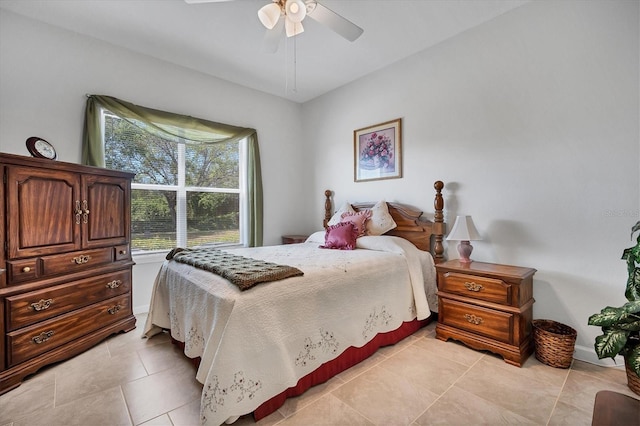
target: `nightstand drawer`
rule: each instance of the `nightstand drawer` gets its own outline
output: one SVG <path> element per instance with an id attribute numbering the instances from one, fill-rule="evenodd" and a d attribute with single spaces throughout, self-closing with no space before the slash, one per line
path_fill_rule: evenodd
<path id="1" fill-rule="evenodd" d="M 504 305 L 511 305 L 511 285 L 499 279 L 488 278 L 466 274 L 452 272 L 448 272 L 442 275 L 442 281 L 439 285 L 439 290 L 445 292 L 457 294 L 477 299 Z"/>
<path id="2" fill-rule="evenodd" d="M 510 313 L 489 309 L 457 301 L 441 298 L 439 302 L 439 322 L 449 326 L 468 331 L 479 335 L 483 335 L 492 339 L 506 343 L 511 343 L 511 337 L 513 333 L 514 315 Z"/>

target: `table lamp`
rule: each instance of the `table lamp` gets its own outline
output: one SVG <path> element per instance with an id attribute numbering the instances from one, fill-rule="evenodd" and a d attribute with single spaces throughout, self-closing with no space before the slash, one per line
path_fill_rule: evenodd
<path id="1" fill-rule="evenodd" d="M 457 216 L 451 233 L 447 236 L 446 240 L 459 241 L 457 248 L 460 256 L 459 263 L 469 264 L 473 261 L 469 258 L 474 247 L 469 242 L 475 240 L 482 240 L 472 220 L 471 216 Z"/>

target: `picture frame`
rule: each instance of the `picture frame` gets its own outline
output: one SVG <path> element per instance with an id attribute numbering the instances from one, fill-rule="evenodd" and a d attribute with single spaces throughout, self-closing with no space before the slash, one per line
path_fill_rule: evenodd
<path id="1" fill-rule="evenodd" d="M 402 139 L 401 118 L 359 129 L 354 130 L 354 181 L 359 182 L 398 178 L 402 178 Z"/>

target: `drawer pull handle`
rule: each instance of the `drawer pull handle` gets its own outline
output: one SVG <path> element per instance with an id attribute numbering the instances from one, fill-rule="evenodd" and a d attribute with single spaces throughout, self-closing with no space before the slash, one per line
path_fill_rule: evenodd
<path id="1" fill-rule="evenodd" d="M 123 255 L 127 254 L 127 250 L 121 250 L 120 249 L 119 254 Z"/>
<path id="2" fill-rule="evenodd" d="M 482 290 L 484 288 L 482 284 L 478 284 L 474 282 L 465 282 L 464 284 L 466 288 L 470 291 L 478 292 Z"/>
<path id="3" fill-rule="evenodd" d="M 28 266 L 26 266 L 22 268 L 22 272 L 27 273 L 31 271 L 31 268 Z"/>
<path id="4" fill-rule="evenodd" d="M 80 201 L 78 200 L 76 200 L 75 214 L 76 218 L 76 224 L 78 224 L 78 226 L 81 222 L 82 208 L 81 210 Z"/>
<path id="5" fill-rule="evenodd" d="M 483 323 L 483 319 L 473 314 L 465 314 L 464 317 L 468 322 L 477 325 L 479 325 Z"/>
<path id="6" fill-rule="evenodd" d="M 119 287 L 121 285 L 122 281 L 120 280 L 114 280 L 106 284 L 106 287 L 110 289 L 114 289 Z"/>
<path id="7" fill-rule="evenodd" d="M 72 260 L 72 262 L 79 265 L 88 263 L 90 261 L 91 257 L 92 256 L 86 255 L 79 255 L 81 256 L 74 257 Z"/>
<path id="8" fill-rule="evenodd" d="M 83 223 L 88 223 L 88 216 L 90 213 L 89 209 L 88 208 L 88 204 L 87 200 L 83 200 L 82 204 L 83 204 L 82 210 Z"/>
<path id="9" fill-rule="evenodd" d="M 124 307 L 118 304 L 112 307 L 107 310 L 109 314 L 114 315 L 118 312 Z"/>
<path id="10" fill-rule="evenodd" d="M 45 342 L 54 335 L 54 331 L 50 329 L 50 331 L 40 333 L 39 335 L 32 337 L 32 341 L 36 344 L 41 344 Z"/>
<path id="11" fill-rule="evenodd" d="M 52 305 L 53 301 L 52 299 L 41 299 L 40 301 L 29 304 L 34 311 L 42 311 L 48 309 Z"/>

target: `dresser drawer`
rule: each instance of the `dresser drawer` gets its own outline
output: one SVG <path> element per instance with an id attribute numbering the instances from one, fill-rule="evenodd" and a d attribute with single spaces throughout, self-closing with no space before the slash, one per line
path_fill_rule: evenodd
<path id="1" fill-rule="evenodd" d="M 16 261 L 11 261 L 7 262 L 8 273 L 8 279 L 10 283 L 17 283 L 36 279 L 38 275 L 38 261 L 36 257 L 31 259 Z"/>
<path id="2" fill-rule="evenodd" d="M 465 303 L 444 298 L 440 298 L 439 303 L 439 316 L 438 321 L 450 326 L 461 329 L 496 340 L 507 343 L 511 343 L 511 336 L 513 336 L 514 319 L 514 315 L 510 313 L 480 307 Z"/>
<path id="3" fill-rule="evenodd" d="M 10 331 L 69 312 L 76 309 L 122 294 L 127 293 L 131 290 L 131 270 L 125 270 L 72 282 L 41 290 L 34 291 L 6 298 L 7 330 Z"/>
<path id="4" fill-rule="evenodd" d="M 7 334 L 7 345 L 8 367 L 13 366 L 71 341 L 131 315 L 131 300 L 130 295 L 123 295 L 81 309 Z"/>
<path id="5" fill-rule="evenodd" d="M 87 250 L 43 257 L 42 256 L 43 276 L 73 273 L 73 272 L 92 268 L 97 265 L 110 263 L 113 262 L 113 246 L 99 249 Z"/>
<path id="6" fill-rule="evenodd" d="M 441 274 L 442 279 L 439 285 L 439 290 L 445 292 L 457 294 L 477 299 L 504 305 L 510 305 L 512 298 L 512 286 L 499 279 L 488 278 L 466 274 L 451 272 Z"/>
<path id="7" fill-rule="evenodd" d="M 127 245 L 123 245 L 115 246 L 115 259 L 116 261 L 127 260 L 131 259 L 130 249 L 128 243 Z"/>

